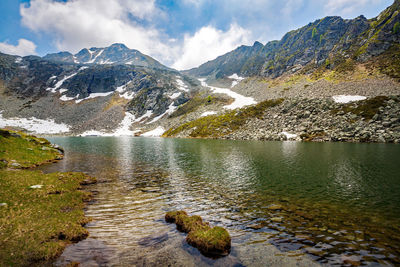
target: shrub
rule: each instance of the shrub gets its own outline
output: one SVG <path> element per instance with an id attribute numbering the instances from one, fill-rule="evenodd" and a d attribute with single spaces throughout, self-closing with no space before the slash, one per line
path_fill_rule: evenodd
<path id="1" fill-rule="evenodd" d="M 317 33 L 317 29 L 314 27 L 312 31 L 312 39 L 314 39 L 316 37 Z"/>
<path id="2" fill-rule="evenodd" d="M 400 22 L 396 22 L 393 27 L 393 33 L 396 34 L 400 33 Z"/>

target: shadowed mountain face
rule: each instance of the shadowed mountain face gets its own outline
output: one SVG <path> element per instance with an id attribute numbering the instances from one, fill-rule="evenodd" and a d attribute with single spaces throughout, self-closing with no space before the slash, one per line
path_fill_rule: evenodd
<path id="1" fill-rule="evenodd" d="M 393 4 L 385 10 L 377 17 L 369 20 L 362 16 L 350 20 L 346 20 L 339 17 L 328 17 L 316 21 L 296 30 L 289 32 L 279 41 L 271 41 L 264 46 L 257 42 L 252 46 L 242 46 L 230 52 L 204 64 L 196 68 L 185 71 L 189 74 L 199 76 L 212 76 L 219 78 L 237 73 L 243 76 L 262 76 L 275 78 L 287 73 L 293 73 L 300 70 L 311 71 L 323 66 L 333 68 L 348 59 L 360 62 L 366 62 L 400 47 L 400 1 L 396 0 Z"/>
<path id="2" fill-rule="evenodd" d="M 49 54 L 43 57 L 45 59 L 50 61 L 59 62 L 81 64 L 124 64 L 128 65 L 148 67 L 164 69 L 168 69 L 168 68 L 149 56 L 142 54 L 139 50 L 131 49 L 127 48 L 124 44 L 120 44 L 116 43 L 108 47 L 103 48 L 99 48 L 93 47 L 89 49 L 85 48 L 80 51 L 74 55 L 68 52 L 61 52 L 57 53 Z"/>

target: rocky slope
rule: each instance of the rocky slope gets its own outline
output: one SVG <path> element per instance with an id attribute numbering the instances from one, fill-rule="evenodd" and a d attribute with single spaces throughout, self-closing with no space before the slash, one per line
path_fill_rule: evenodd
<path id="1" fill-rule="evenodd" d="M 32 56 L 26 57 L 20 57 L 0 54 L 0 114 L 3 121 L 11 117 L 28 118 L 32 117 L 43 120 L 53 120 L 59 124 L 65 124 L 69 130 L 62 133 L 79 134 L 89 131 L 96 131 L 109 134 L 122 126 L 128 133 L 131 125 L 136 124 L 135 128 L 140 128 L 142 124 L 154 124 L 157 120 L 165 119 L 182 104 L 186 102 L 200 89 L 199 82 L 176 71 L 168 68 L 146 67 L 130 64 L 86 64 L 64 63 Z M 104 55 L 111 55 L 106 50 L 113 50 L 121 45 L 115 45 L 104 49 Z M 121 52 L 120 58 L 125 55 Z"/>
<path id="2" fill-rule="evenodd" d="M 242 46 L 233 51 L 221 56 L 198 67 L 187 71 L 188 74 L 198 76 L 225 77 L 236 73 L 242 76 L 259 76 L 275 78 L 284 74 L 299 73 L 311 73 L 319 68 L 328 69 L 346 68 L 353 64 L 369 61 L 379 56 L 379 60 L 371 62 L 395 78 L 399 78 L 398 63 L 385 61 L 386 56 L 395 54 L 397 58 L 400 41 L 400 0 L 395 0 L 393 4 L 384 11 L 377 17 L 369 20 L 362 16 L 350 20 L 346 20 L 339 17 L 328 17 L 320 19 L 301 28 L 287 33 L 281 40 L 269 42 L 264 46 L 257 42 L 252 46 Z"/>
<path id="3" fill-rule="evenodd" d="M 226 139 L 251 140 L 276 140 L 323 141 L 370 142 L 383 142 L 400 143 L 400 96 L 379 96 L 351 103 L 336 103 L 332 98 L 300 99 L 287 99 L 267 100 L 255 106 L 224 114 L 219 116 L 214 115 L 192 121 L 171 129 L 163 135 L 167 137 L 221 138 Z"/>

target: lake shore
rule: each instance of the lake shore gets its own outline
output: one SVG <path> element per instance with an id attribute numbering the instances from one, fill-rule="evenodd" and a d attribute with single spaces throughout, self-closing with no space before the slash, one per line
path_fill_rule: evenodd
<path id="1" fill-rule="evenodd" d="M 63 158 L 62 149 L 52 144 L 45 139 L 39 138 L 22 133 L 4 130 L 0 130 L 0 224 L 1 228 L 0 235 L 0 265 L 13 265 L 20 266 L 50 264 L 55 258 L 59 256 L 67 245 L 88 237 L 88 232 L 83 226 L 90 221 L 84 213 L 85 202 L 91 199 L 91 193 L 82 190 L 83 186 L 95 183 L 95 179 L 82 173 L 63 173 L 59 172 L 46 174 L 35 169 L 39 165 L 55 162 Z"/>

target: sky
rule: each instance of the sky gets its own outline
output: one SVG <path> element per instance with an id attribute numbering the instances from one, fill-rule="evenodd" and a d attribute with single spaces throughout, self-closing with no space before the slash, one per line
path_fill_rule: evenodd
<path id="1" fill-rule="evenodd" d="M 196 67 L 236 48 L 241 45 L 252 45 L 256 40 L 264 44 L 269 41 L 281 39 L 286 32 L 299 28 L 320 18 L 333 15 L 348 19 L 363 15 L 371 19 L 392 4 L 394 0 L 224 0 L 0 0 L 0 52 L 23 56 L 32 54 L 42 56 L 48 53 L 63 51 L 76 53 L 83 48 L 98 47 L 105 47 L 115 43 L 123 43 L 129 47 L 151 56 L 166 65 L 181 70 Z"/>

